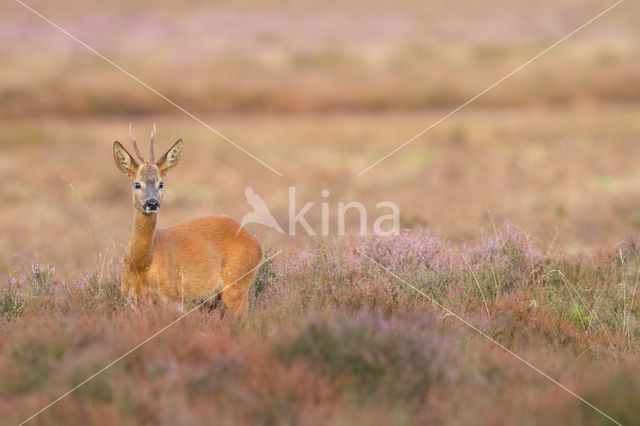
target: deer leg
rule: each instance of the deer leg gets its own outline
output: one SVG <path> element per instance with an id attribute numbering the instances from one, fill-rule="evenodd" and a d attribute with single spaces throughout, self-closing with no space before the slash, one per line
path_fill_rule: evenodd
<path id="1" fill-rule="evenodd" d="M 248 297 L 248 291 L 253 277 L 253 273 L 240 279 L 234 283 L 231 281 L 223 291 L 221 296 L 223 304 L 235 315 L 245 315 L 247 311 Z"/>

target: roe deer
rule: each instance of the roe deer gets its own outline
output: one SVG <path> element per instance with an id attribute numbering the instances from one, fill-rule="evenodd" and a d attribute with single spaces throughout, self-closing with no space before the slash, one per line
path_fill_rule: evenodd
<path id="1" fill-rule="evenodd" d="M 175 225 L 165 229 L 156 229 L 157 214 L 162 202 L 165 176 L 180 160 L 183 144 L 180 138 L 156 163 L 153 148 L 156 133 L 154 125 L 150 143 L 150 158 L 146 161 L 141 154 L 130 126 L 129 131 L 133 146 L 140 163 L 136 161 L 118 141 L 114 141 L 113 152 L 116 166 L 130 178 L 133 192 L 134 214 L 133 229 L 127 243 L 121 279 L 121 290 L 124 295 L 138 299 L 149 293 L 156 293 L 163 299 L 180 300 L 205 298 L 221 290 L 222 303 L 233 312 L 243 314 L 247 310 L 248 290 L 262 257 L 262 253 L 258 241 L 231 218 L 224 216 L 202 218 Z"/>

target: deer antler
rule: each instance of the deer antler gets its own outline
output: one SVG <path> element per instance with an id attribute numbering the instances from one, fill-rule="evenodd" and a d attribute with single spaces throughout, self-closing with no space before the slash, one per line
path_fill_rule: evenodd
<path id="1" fill-rule="evenodd" d="M 156 134 L 156 127 L 154 122 L 153 129 L 153 130 L 151 134 L 150 145 L 150 161 L 151 163 L 155 163 L 154 152 L 154 141 Z"/>
<path id="2" fill-rule="evenodd" d="M 142 162 L 146 162 L 146 161 L 142 155 L 137 144 L 135 136 L 133 135 L 132 128 L 132 123 L 130 122 L 129 130 L 129 134 L 134 148 L 137 156 Z"/>

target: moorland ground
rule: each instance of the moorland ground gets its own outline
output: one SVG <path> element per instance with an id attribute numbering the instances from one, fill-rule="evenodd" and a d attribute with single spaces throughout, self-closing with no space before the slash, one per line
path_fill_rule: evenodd
<path id="1" fill-rule="evenodd" d="M 227 214 L 238 220 L 249 210 L 242 189 L 251 184 L 281 222 L 287 222 L 288 186 L 295 186 L 299 203 L 316 202 L 307 220 L 319 229 L 321 189 L 330 189 L 329 202 L 360 201 L 373 213 L 379 200 L 398 203 L 404 234 L 393 238 L 285 238 L 257 226 L 252 228 L 270 254 L 284 252 L 263 268 L 251 295 L 252 312 L 242 321 L 200 309 L 32 421 L 36 424 L 128 424 L 283 423 L 413 423 L 490 424 L 607 423 L 606 418 L 493 345 L 357 253 L 359 249 L 626 425 L 640 422 L 632 398 L 639 392 L 638 259 L 635 241 L 640 221 L 639 116 L 640 82 L 638 5 L 626 2 L 364 175 L 355 174 L 608 6 L 605 2 L 544 1 L 523 4 L 495 0 L 488 2 L 392 2 L 241 2 L 230 5 L 154 3 L 32 2 L 35 8 L 284 174 L 281 178 L 12 1 L 0 5 L 0 336 L 0 423 L 17 423 L 178 316 L 177 307 L 146 303 L 134 311 L 127 307 L 118 290 L 120 258 L 131 220 L 130 188 L 112 163 L 111 142 L 127 142 L 129 121 L 141 141 L 156 122 L 162 149 L 181 136 L 186 144 L 181 164 L 170 174 L 160 226 L 203 215 Z M 338 226 L 331 208 L 332 231 Z"/>

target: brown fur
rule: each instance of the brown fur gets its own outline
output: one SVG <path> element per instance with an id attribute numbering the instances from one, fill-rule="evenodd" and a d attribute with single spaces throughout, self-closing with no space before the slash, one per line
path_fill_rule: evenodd
<path id="1" fill-rule="evenodd" d="M 179 141 L 155 164 L 145 162 L 138 164 L 119 142 L 114 143 L 114 158 L 119 169 L 128 175 L 132 183 L 138 182 L 144 185 L 143 189 L 134 190 L 134 216 L 133 229 L 126 247 L 122 274 L 121 289 L 124 295 L 138 299 L 152 293 L 168 300 L 203 299 L 220 292 L 223 304 L 233 312 L 243 314 L 247 308 L 248 290 L 262 257 L 262 252 L 258 241 L 243 228 L 238 234 L 239 225 L 231 218 L 223 216 L 196 219 L 163 229 L 156 229 L 157 213 L 144 213 L 145 191 L 150 190 L 161 202 L 162 190 L 160 183 L 167 171 L 176 165 L 180 157 L 183 142 Z"/>

